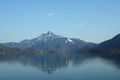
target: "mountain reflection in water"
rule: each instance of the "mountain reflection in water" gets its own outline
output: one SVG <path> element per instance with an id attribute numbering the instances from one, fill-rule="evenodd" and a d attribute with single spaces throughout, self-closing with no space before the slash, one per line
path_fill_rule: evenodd
<path id="1" fill-rule="evenodd" d="M 120 69 L 120 54 L 118 53 L 46 53 L 42 54 L 34 54 L 30 55 L 28 54 L 24 54 L 13 56 L 0 56 L 0 63 L 4 62 L 11 63 L 9 64 L 14 63 L 19 63 L 25 66 L 31 66 L 36 68 L 41 71 L 45 72 L 49 74 L 61 69 L 69 67 L 71 64 L 71 66 L 75 66 L 79 65 L 79 66 L 83 64 L 89 64 L 89 61 L 93 60 L 97 58 L 99 58 L 103 60 L 111 65 L 111 64 L 115 66 L 118 69 Z"/>

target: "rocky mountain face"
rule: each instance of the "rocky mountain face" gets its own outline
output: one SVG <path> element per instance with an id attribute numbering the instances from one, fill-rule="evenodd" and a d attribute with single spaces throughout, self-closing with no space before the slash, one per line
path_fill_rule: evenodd
<path id="1" fill-rule="evenodd" d="M 88 42 L 83 41 L 83 40 L 72 38 L 63 37 L 59 35 L 57 35 L 49 31 L 45 34 L 42 34 L 42 35 L 36 38 L 29 40 L 24 40 L 18 43 L 12 42 L 8 43 L 4 43 L 3 45 L 14 48 L 18 48 L 24 50 L 32 48 L 40 50 L 56 51 L 77 51 L 83 49 L 90 49 L 96 46 L 96 44 Z"/>

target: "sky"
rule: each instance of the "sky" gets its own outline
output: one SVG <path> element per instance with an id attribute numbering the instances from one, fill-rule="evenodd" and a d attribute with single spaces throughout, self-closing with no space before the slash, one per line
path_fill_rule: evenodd
<path id="1" fill-rule="evenodd" d="M 47 31 L 52 31 L 53 33 L 67 37 L 74 38 L 78 38 L 85 41 L 99 43 L 101 42 L 109 39 L 120 33 L 120 0 L 0 0 L 0 43 L 9 42 L 18 42 L 25 39 L 31 39 L 39 36 L 43 33 L 47 33 Z"/>

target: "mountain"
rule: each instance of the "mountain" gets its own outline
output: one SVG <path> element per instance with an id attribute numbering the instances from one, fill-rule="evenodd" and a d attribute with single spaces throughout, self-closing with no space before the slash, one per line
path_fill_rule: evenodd
<path id="1" fill-rule="evenodd" d="M 4 52 L 6 48 L 7 51 L 11 50 L 16 51 L 15 47 L 16 48 L 21 49 L 21 50 L 25 50 L 26 52 L 30 52 L 28 51 L 32 52 L 32 50 L 37 51 L 35 50 L 40 50 L 41 52 L 44 51 L 56 51 L 60 52 L 71 51 L 69 52 L 74 51 L 82 51 L 83 49 L 83 53 L 85 51 L 90 52 L 88 51 L 93 52 L 120 52 L 120 34 L 117 35 L 111 39 L 103 42 L 99 44 L 89 43 L 91 42 L 86 42 L 82 40 L 74 38 L 71 38 L 63 37 L 59 35 L 57 35 L 49 31 L 47 33 L 43 34 L 42 34 L 38 37 L 28 40 L 24 40 L 18 43 L 14 42 L 6 43 L 2 43 L 2 48 L 0 44 L 0 50 L 4 50 Z"/>
<path id="2" fill-rule="evenodd" d="M 91 50 L 81 50 L 81 52 L 85 52 L 94 53 L 120 53 L 120 34 L 117 35 L 111 39 L 105 41 L 99 44 L 95 47 L 90 49 Z"/>
<path id="3" fill-rule="evenodd" d="M 9 55 L 13 56 L 17 55 L 23 52 L 20 50 L 21 49 L 7 47 L 1 44 L 0 45 L 0 56 L 4 56 L 8 55 L 11 56 Z"/>
<path id="4" fill-rule="evenodd" d="M 103 49 L 106 50 L 104 49 L 109 50 L 107 49 L 111 50 L 110 49 L 114 50 L 112 49 L 116 50 L 120 50 L 120 34 L 117 35 L 111 39 L 103 42 L 99 44 L 96 48 L 97 49 Z"/>
<path id="5" fill-rule="evenodd" d="M 18 43 L 15 42 L 5 43 L 3 45 L 14 48 L 18 48 L 24 50 L 32 48 L 35 49 L 41 50 L 54 51 L 62 51 L 60 52 L 65 51 L 75 51 L 80 50 L 84 48 L 86 49 L 90 49 L 94 47 L 95 45 L 96 47 L 96 44 L 88 42 L 83 41 L 83 40 L 72 38 L 63 37 L 59 35 L 57 35 L 53 33 L 50 31 L 49 31 L 45 34 L 40 34 L 42 35 L 38 37 L 30 40 L 24 40 Z"/>

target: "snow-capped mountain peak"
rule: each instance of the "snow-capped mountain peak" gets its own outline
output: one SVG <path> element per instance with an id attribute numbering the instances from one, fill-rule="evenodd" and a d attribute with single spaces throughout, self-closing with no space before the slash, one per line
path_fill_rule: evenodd
<path id="1" fill-rule="evenodd" d="M 49 31 L 46 33 L 41 35 L 39 38 L 46 38 L 44 39 L 48 38 L 47 39 L 53 38 L 57 38 L 61 36 L 57 35 L 50 31 Z"/>
<path id="2" fill-rule="evenodd" d="M 50 31 L 48 31 L 47 34 L 50 35 L 54 35 L 54 33 Z"/>
<path id="3" fill-rule="evenodd" d="M 51 50 L 49 51 L 53 50 L 51 51 L 58 50 L 78 50 L 83 48 L 87 45 L 91 45 L 91 44 L 86 42 L 79 39 L 71 38 L 63 37 L 55 34 L 50 31 L 49 31 L 46 33 L 42 34 L 38 37 L 28 40 L 24 40 L 18 43 L 15 43 L 13 46 L 13 43 L 6 43 L 5 45 L 10 47 L 23 49 L 23 50 L 31 48 L 42 50 Z"/>

